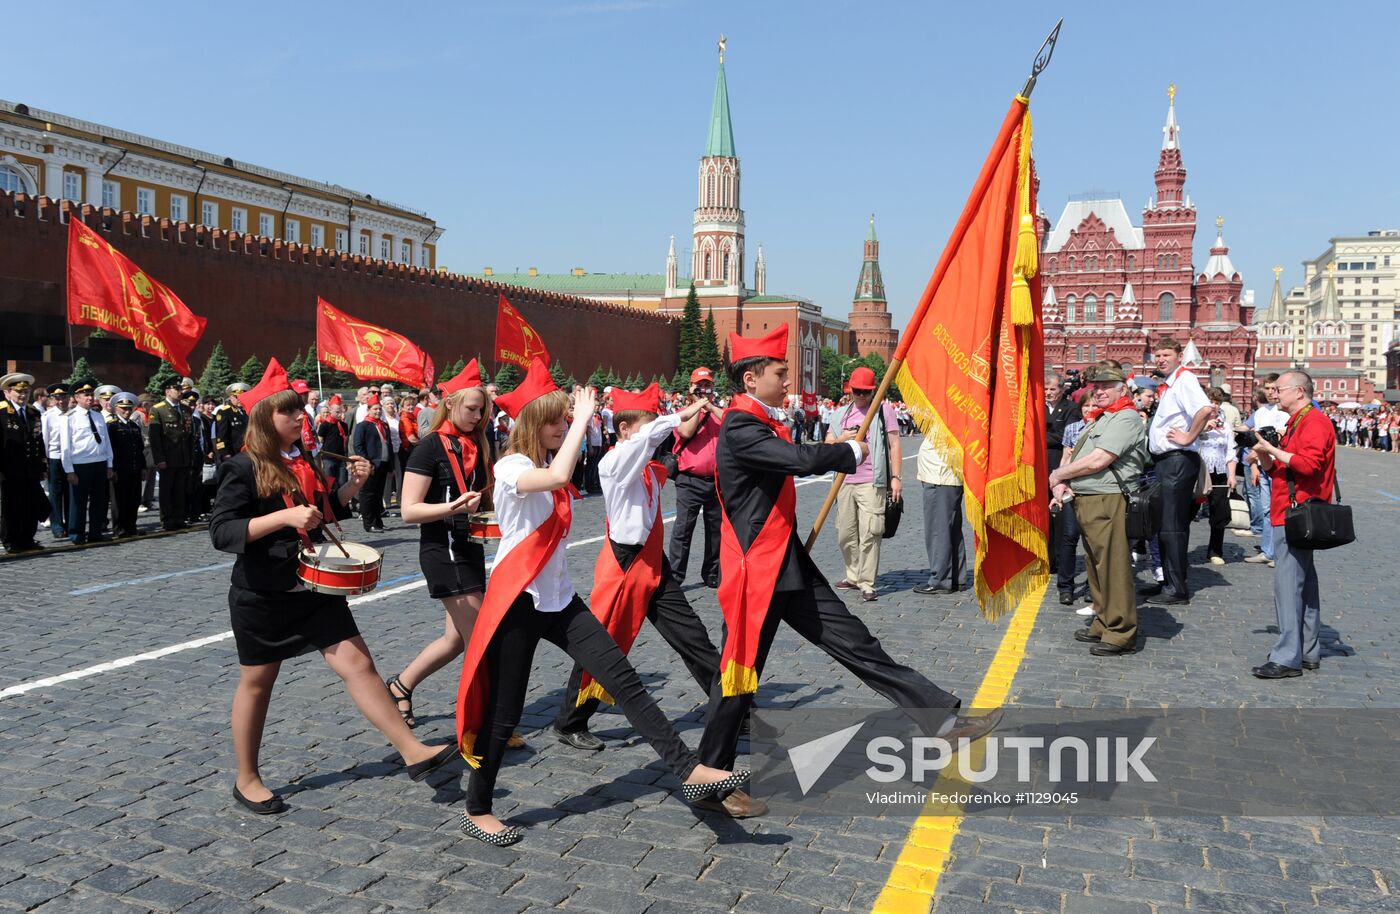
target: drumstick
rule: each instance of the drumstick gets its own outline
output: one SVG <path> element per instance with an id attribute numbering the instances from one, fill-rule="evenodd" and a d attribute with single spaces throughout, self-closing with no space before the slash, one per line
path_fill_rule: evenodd
<path id="1" fill-rule="evenodd" d="M 327 524 L 323 523 L 321 529 L 334 545 L 338 547 L 346 559 L 352 558 L 343 544 L 331 530 Z M 309 506 L 300 492 L 294 494 L 294 499 L 300 506 Z"/>

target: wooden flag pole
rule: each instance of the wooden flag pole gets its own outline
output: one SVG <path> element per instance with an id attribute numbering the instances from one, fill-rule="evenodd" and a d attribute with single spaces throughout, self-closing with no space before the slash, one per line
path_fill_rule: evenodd
<path id="1" fill-rule="evenodd" d="M 895 356 L 888 365 L 883 378 L 872 399 L 871 405 L 856 434 L 856 441 L 864 440 L 874 417 L 882 405 L 888 389 L 902 364 L 902 357 Z M 810 554 L 818 536 L 831 509 L 847 474 L 838 473 L 824 502 L 804 546 Z M 892 472 L 897 471 L 892 467 Z"/>

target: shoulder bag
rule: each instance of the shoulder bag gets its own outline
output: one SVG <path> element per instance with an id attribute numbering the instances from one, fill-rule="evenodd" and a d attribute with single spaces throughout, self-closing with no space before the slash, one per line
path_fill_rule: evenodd
<path id="1" fill-rule="evenodd" d="M 1162 501 L 1160 483 L 1154 481 L 1150 483 L 1141 483 L 1135 491 L 1130 491 L 1114 466 L 1110 465 L 1109 469 L 1116 481 L 1125 500 L 1127 536 L 1130 542 L 1151 539 L 1158 535 L 1161 527 L 1162 515 Z"/>
<path id="2" fill-rule="evenodd" d="M 1351 507 L 1341 503 L 1340 482 L 1334 482 L 1334 492 L 1335 502 L 1309 498 L 1299 504 L 1294 478 L 1290 468 L 1286 470 L 1289 493 L 1289 505 L 1285 510 L 1285 537 L 1290 548 L 1315 550 L 1325 550 L 1349 544 L 1355 540 Z"/>
<path id="3" fill-rule="evenodd" d="M 894 537 L 898 529 L 902 517 L 903 505 L 903 500 L 894 500 L 891 496 L 893 475 L 891 469 L 889 454 L 890 450 L 887 439 L 887 430 L 883 416 L 883 404 L 876 404 L 884 455 L 887 481 L 885 498 L 883 539 L 888 539 Z"/>

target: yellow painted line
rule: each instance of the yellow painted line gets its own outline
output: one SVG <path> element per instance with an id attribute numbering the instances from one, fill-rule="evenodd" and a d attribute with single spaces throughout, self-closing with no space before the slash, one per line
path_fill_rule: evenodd
<path id="1" fill-rule="evenodd" d="M 952 844 L 963 819 L 960 809 L 936 804 L 931 799 L 913 826 L 883 890 L 873 905 L 872 914 L 929 914 L 939 880 L 950 856 Z M 995 708 L 1005 704 L 1015 675 L 1024 657 L 1028 641 L 1048 587 L 1048 581 L 1024 598 L 1013 613 L 1003 638 L 971 703 L 973 708 Z M 966 786 L 954 770 L 941 776 L 936 786 L 938 793 L 957 793 L 959 787 Z M 973 771 L 981 767 L 979 757 L 969 766 Z M 984 744 L 978 743 L 974 748 L 980 756 Z"/>

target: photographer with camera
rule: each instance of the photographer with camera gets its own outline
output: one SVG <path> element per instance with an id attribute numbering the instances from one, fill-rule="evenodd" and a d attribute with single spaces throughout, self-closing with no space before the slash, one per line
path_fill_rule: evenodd
<path id="1" fill-rule="evenodd" d="M 1245 454 L 1246 474 L 1252 487 L 1257 488 L 1260 508 L 1260 553 L 1245 558 L 1244 563 L 1275 565 L 1276 557 L 1273 539 L 1273 530 L 1268 518 L 1272 495 L 1272 481 L 1268 472 L 1261 472 L 1258 456 L 1252 448 L 1258 437 L 1277 447 L 1289 416 L 1279 407 L 1279 374 L 1272 373 L 1265 377 L 1263 388 L 1268 403 L 1257 408 L 1252 417 L 1254 431 L 1240 442 L 1251 449 Z"/>
<path id="2" fill-rule="evenodd" d="M 707 404 L 698 414 L 680 423 L 676 430 L 677 473 L 675 478 L 676 512 L 667 551 L 667 559 L 677 584 L 684 583 L 697 516 L 704 513 L 704 547 L 701 576 L 707 587 L 716 588 L 719 582 L 720 508 L 715 483 L 716 450 L 723 411 L 715 402 L 712 370 L 703 366 L 695 369 L 690 376 L 690 394 L 687 403 L 703 400 Z"/>

